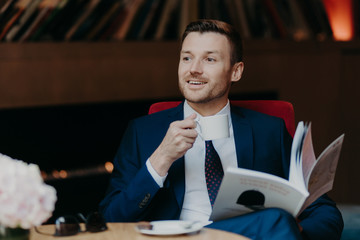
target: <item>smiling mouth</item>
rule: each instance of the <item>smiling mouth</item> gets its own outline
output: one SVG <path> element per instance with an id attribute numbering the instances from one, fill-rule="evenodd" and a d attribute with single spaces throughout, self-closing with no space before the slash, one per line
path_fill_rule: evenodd
<path id="1" fill-rule="evenodd" d="M 190 80 L 186 82 L 189 84 L 196 85 L 202 85 L 206 84 L 206 82 L 198 81 L 197 81 Z"/>

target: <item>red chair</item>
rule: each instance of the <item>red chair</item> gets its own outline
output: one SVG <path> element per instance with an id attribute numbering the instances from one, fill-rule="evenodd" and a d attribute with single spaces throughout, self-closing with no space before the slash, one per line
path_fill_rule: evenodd
<path id="1" fill-rule="evenodd" d="M 295 131 L 295 118 L 293 106 L 291 103 L 285 101 L 273 100 L 231 100 L 231 104 L 263 113 L 274 116 L 284 119 L 285 124 L 289 133 L 293 138 Z M 168 102 L 158 102 L 151 105 L 149 109 L 149 114 L 175 107 L 179 105 L 182 101 L 172 101 Z"/>

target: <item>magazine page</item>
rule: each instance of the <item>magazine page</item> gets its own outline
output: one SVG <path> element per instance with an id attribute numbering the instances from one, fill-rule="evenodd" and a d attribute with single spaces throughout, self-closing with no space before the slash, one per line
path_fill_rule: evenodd
<path id="1" fill-rule="evenodd" d="M 293 183 L 295 185 L 300 186 L 305 189 L 305 183 L 302 171 L 301 164 L 301 155 L 303 143 L 307 130 L 307 128 L 302 121 L 300 122 L 299 122 L 294 136 L 291 150 L 290 161 L 289 178 L 289 182 Z"/>
<path id="2" fill-rule="evenodd" d="M 311 171 L 315 165 L 316 163 L 316 159 L 313 147 L 312 138 L 311 127 L 311 123 L 309 123 L 308 129 L 305 137 L 302 149 L 302 155 L 301 159 L 302 163 L 302 170 L 303 180 L 306 184 L 306 188 L 308 189 L 307 180 Z"/>
<path id="3" fill-rule="evenodd" d="M 277 176 L 261 172 L 239 168 L 228 168 L 222 181 L 218 195 L 215 202 L 210 220 L 218 220 L 240 215 L 252 211 L 266 208 L 275 207 L 282 208 L 289 212 L 294 216 L 296 216 L 309 193 L 303 189 L 299 189 L 293 186 L 286 180 Z"/>
<path id="4" fill-rule="evenodd" d="M 305 202 L 300 212 L 308 206 L 319 197 L 332 189 L 336 171 L 339 158 L 344 138 L 344 133 L 335 140 L 322 152 L 313 168 L 309 171 L 311 172 L 309 176 L 306 180 L 308 186 L 308 190 L 310 194 L 308 198 Z"/>

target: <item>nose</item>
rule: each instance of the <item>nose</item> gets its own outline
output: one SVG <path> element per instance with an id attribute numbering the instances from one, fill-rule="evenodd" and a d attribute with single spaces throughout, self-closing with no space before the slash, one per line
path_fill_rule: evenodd
<path id="1" fill-rule="evenodd" d="M 201 61 L 197 60 L 194 60 L 191 65 L 191 66 L 190 70 L 191 74 L 202 74 L 202 66 Z"/>

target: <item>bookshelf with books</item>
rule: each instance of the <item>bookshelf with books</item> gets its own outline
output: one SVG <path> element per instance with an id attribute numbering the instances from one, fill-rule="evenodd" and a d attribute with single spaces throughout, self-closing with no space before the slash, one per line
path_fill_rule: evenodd
<path id="1" fill-rule="evenodd" d="M 109 0 L 105 1 L 95 0 L 1 0 L 0 5 L 0 40 L 4 42 L 63 41 L 102 41 L 125 40 L 172 40 L 177 39 L 188 22 L 192 20 L 206 18 L 219 19 L 231 23 L 237 27 L 245 39 L 290 39 L 295 41 L 318 39 L 323 40 L 332 38 L 332 32 L 322 0 L 174 0 Z"/>

